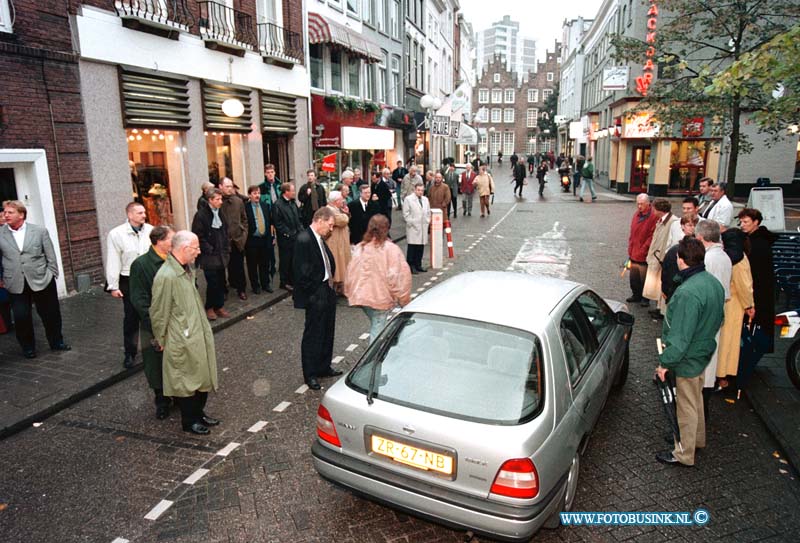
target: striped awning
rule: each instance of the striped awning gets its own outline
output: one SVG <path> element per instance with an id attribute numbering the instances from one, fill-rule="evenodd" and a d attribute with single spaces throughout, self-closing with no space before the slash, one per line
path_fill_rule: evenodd
<path id="1" fill-rule="evenodd" d="M 325 43 L 344 48 L 369 61 L 380 61 L 383 56 L 380 46 L 341 24 L 327 19 L 318 13 L 308 12 L 308 32 L 310 44 L 320 44 Z"/>

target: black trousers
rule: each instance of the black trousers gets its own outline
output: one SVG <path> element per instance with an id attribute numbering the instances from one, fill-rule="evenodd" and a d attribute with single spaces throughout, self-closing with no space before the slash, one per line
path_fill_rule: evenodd
<path id="1" fill-rule="evenodd" d="M 37 312 L 44 326 L 47 339 L 51 348 L 63 342 L 62 329 L 62 322 L 55 278 L 41 291 L 34 292 L 25 280 L 23 292 L 18 294 L 9 294 L 15 322 L 16 338 L 24 351 L 35 350 L 35 341 L 32 314 L 32 308 L 35 303 Z"/>
<path id="2" fill-rule="evenodd" d="M 458 196 L 455 195 L 451 196 L 451 201 L 448 205 L 448 217 L 449 219 L 451 213 L 452 211 L 454 217 L 457 217 L 457 197 Z"/>
<path id="3" fill-rule="evenodd" d="M 5 325 L 6 329 L 10 331 L 12 327 L 11 309 L 11 305 L 10 301 L 0 301 L 0 317 Z"/>
<path id="4" fill-rule="evenodd" d="M 518 189 L 519 192 L 519 196 L 521 197 L 524 184 L 524 180 L 521 180 L 517 179 L 516 181 L 515 179 L 515 184 L 514 193 L 516 194 Z"/>
<path id="5" fill-rule="evenodd" d="M 292 273 L 293 261 L 293 254 L 295 241 L 295 237 L 287 238 L 281 237 L 278 239 L 279 259 L 279 272 L 281 285 L 292 285 L 293 283 Z"/>
<path id="6" fill-rule="evenodd" d="M 225 270 L 221 268 L 219 269 L 205 269 L 203 270 L 207 285 L 205 309 L 220 309 L 224 306 L 225 296 Z"/>
<path id="7" fill-rule="evenodd" d="M 154 397 L 156 407 L 169 407 L 170 403 L 170 398 L 163 395 L 163 389 L 153 389 L 155 398 Z M 203 393 L 206 394 L 208 393 Z"/>
<path id="8" fill-rule="evenodd" d="M 647 273 L 647 264 L 644 262 L 637 262 L 631 261 L 630 266 L 630 286 L 633 296 L 638 299 L 642 299 L 643 291 Z"/>
<path id="9" fill-rule="evenodd" d="M 202 424 L 202 417 L 205 416 L 204 409 L 207 401 L 208 393 L 197 391 L 193 396 L 187 397 L 175 397 L 174 399 L 178 404 L 181 414 L 182 427 L 187 430 L 192 424 L 197 422 Z"/>
<path id="10" fill-rule="evenodd" d="M 244 253 L 231 244 L 231 249 L 228 267 L 228 282 L 229 286 L 235 289 L 239 293 L 244 293 L 246 289 L 246 282 L 244 266 Z"/>
<path id="11" fill-rule="evenodd" d="M 420 244 L 407 244 L 407 261 L 412 270 L 417 269 L 422 267 L 422 260 L 424 252 L 424 245 Z"/>
<path id="12" fill-rule="evenodd" d="M 254 239 L 245 249 L 245 253 L 248 277 L 251 287 L 254 291 L 270 287 L 270 266 L 273 265 L 270 258 L 271 242 L 267 239 Z"/>
<path id="13" fill-rule="evenodd" d="M 123 302 L 124 314 L 123 325 L 124 347 L 126 355 L 136 356 L 137 351 L 140 319 L 131 302 L 130 287 L 130 281 L 128 276 L 119 276 L 119 288 L 123 295 Z"/>
<path id="14" fill-rule="evenodd" d="M 330 365 L 332 359 L 335 328 L 336 304 L 336 294 L 326 281 L 318 286 L 316 291 L 310 298 L 305 310 L 305 323 L 301 346 L 301 356 L 303 376 L 307 383 L 309 379 L 325 376 L 331 369 Z"/>

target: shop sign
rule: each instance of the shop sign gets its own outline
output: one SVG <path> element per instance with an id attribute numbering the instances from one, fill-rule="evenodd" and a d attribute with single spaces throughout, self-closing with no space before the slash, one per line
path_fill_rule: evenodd
<path id="1" fill-rule="evenodd" d="M 321 168 L 322 171 L 328 172 L 332 172 L 336 171 L 336 161 L 337 153 L 333 153 L 323 157 Z"/>
<path id="2" fill-rule="evenodd" d="M 316 140 L 316 147 L 323 148 L 340 148 L 340 137 L 321 137 Z"/>
<path id="3" fill-rule="evenodd" d="M 687 119 L 684 123 L 682 129 L 682 133 L 683 137 L 688 138 L 696 138 L 704 136 L 704 117 L 697 117 L 695 118 Z"/>
<path id="4" fill-rule="evenodd" d="M 459 136 L 460 125 L 460 121 L 455 121 L 451 120 L 449 124 L 449 137 L 454 138 L 458 138 Z"/>
<path id="5" fill-rule="evenodd" d="M 654 61 L 656 53 L 654 45 L 656 41 L 658 21 L 658 9 L 656 0 L 649 0 L 650 7 L 647 13 L 647 21 L 646 26 L 647 30 L 645 40 L 647 47 L 645 55 L 646 59 L 642 69 L 644 74 L 636 78 L 636 84 L 637 92 L 646 97 L 654 77 L 655 65 Z"/>
<path id="6" fill-rule="evenodd" d="M 657 137 L 659 133 L 659 125 L 654 120 L 652 113 L 644 111 L 628 114 L 625 120 L 623 138 L 648 138 Z"/>
<path id="7" fill-rule="evenodd" d="M 431 134 L 433 135 L 448 136 L 450 132 L 450 120 L 448 116 L 442 115 L 433 115 L 431 123 Z"/>
<path id="8" fill-rule="evenodd" d="M 623 90 L 627 90 L 629 76 L 630 66 L 621 66 L 619 67 L 613 67 L 604 69 L 603 71 L 602 90 L 610 91 Z"/>

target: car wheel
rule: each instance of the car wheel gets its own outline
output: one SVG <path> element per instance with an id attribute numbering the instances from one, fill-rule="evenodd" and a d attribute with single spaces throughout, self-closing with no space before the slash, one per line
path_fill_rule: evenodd
<path id="1" fill-rule="evenodd" d="M 629 370 L 629 346 L 626 344 L 624 356 L 622 363 L 616 376 L 613 383 L 613 387 L 616 389 L 620 389 L 626 382 Z"/>
<path id="2" fill-rule="evenodd" d="M 796 341 L 792 345 L 786 355 L 786 367 L 788 375 L 791 381 L 796 388 L 800 389 L 800 341 Z"/>
<path id="3" fill-rule="evenodd" d="M 567 512 L 571 511 L 574 505 L 575 498 L 578 488 L 578 484 L 580 469 L 580 453 L 576 452 L 569 470 L 565 485 L 566 489 L 559 508 L 554 513 L 543 525 L 546 529 L 555 529 L 561 526 L 560 516 L 559 512 Z"/>

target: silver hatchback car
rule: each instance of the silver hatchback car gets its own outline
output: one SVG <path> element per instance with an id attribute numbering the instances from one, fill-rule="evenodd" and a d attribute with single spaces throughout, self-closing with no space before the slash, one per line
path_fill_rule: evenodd
<path id="1" fill-rule="evenodd" d="M 328 389 L 317 411 L 317 437 L 311 449 L 315 468 L 326 479 L 391 506 L 451 526 L 511 541 L 528 540 L 541 526 L 558 527 L 560 511 L 570 511 L 577 491 L 581 455 L 613 385 L 622 386 L 628 373 L 628 346 L 634 320 L 622 303 L 604 300 L 584 285 L 557 279 L 504 272 L 471 272 L 449 279 L 416 299 L 395 316 L 349 374 Z"/>

